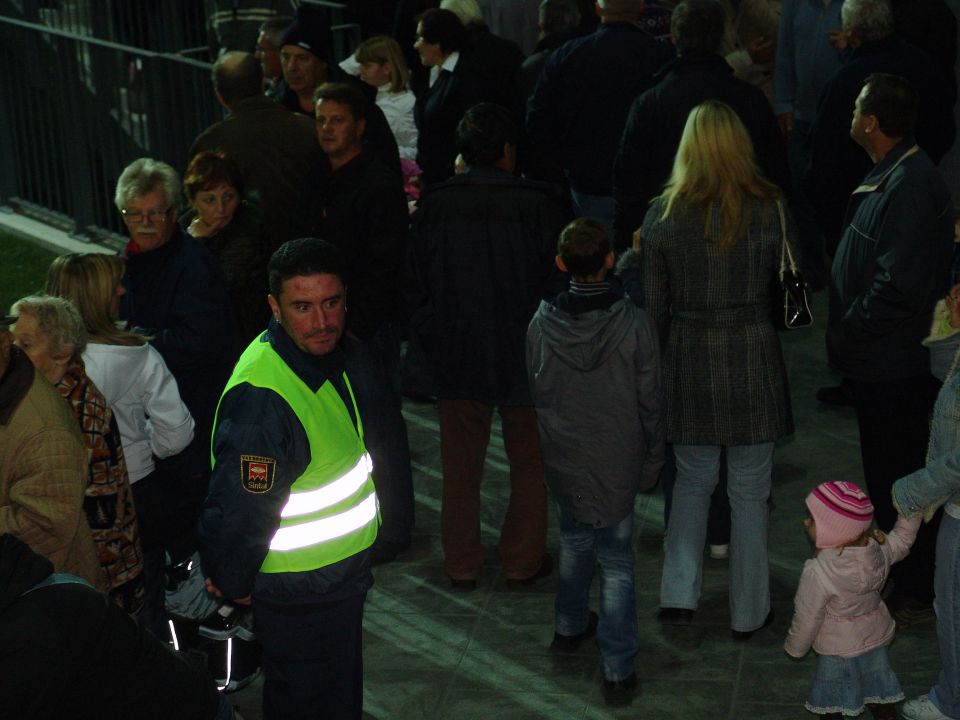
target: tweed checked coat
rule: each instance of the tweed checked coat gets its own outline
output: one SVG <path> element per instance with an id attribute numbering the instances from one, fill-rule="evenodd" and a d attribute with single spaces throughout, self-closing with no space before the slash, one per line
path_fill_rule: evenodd
<path id="1" fill-rule="evenodd" d="M 652 202 L 642 229 L 642 283 L 647 309 L 658 326 L 663 356 L 662 365 L 668 442 L 687 445 L 748 445 L 774 441 L 793 432 L 793 421 L 787 379 L 779 339 L 772 322 L 773 308 L 782 302 L 773 282 L 779 266 L 782 234 L 776 202 L 751 201 L 749 224 L 730 250 L 722 254 L 715 242 L 705 237 L 705 209 L 678 202 L 668 218 L 662 220 L 663 200 Z M 714 219 L 706 230 L 710 237 L 719 237 L 721 224 Z"/>

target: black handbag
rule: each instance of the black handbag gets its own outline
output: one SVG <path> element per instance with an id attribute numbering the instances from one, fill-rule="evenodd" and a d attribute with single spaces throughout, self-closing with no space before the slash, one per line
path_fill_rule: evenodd
<path id="1" fill-rule="evenodd" d="M 787 240 L 787 227 L 782 203 L 778 198 L 777 203 L 782 237 L 781 254 L 778 277 L 780 287 L 783 293 L 783 307 L 782 320 L 778 312 L 776 318 L 778 326 L 782 329 L 790 330 L 808 327 L 813 324 L 813 318 L 809 303 L 806 284 L 796 265 Z"/>

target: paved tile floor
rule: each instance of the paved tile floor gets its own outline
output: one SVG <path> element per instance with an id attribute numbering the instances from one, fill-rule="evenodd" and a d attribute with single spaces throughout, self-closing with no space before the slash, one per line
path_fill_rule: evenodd
<path id="1" fill-rule="evenodd" d="M 857 432 L 853 410 L 820 407 L 814 397 L 815 389 L 833 379 L 825 363 L 823 344 L 824 295 L 817 296 L 817 328 L 781 335 L 790 377 L 797 433 L 778 447 L 775 462 L 769 547 L 774 623 L 745 643 L 733 643 L 728 630 L 727 563 L 706 558 L 702 602 L 690 628 L 662 628 L 655 619 L 662 562 L 663 501 L 659 491 L 640 496 L 636 504 L 637 608 L 642 644 L 636 665 L 642 689 L 630 708 L 611 710 L 602 703 L 596 648 L 587 642 L 579 654 L 556 658 L 549 653 L 555 576 L 522 591 L 507 588 L 494 549 L 508 494 L 507 465 L 498 429 L 488 452 L 483 491 L 483 539 L 489 555 L 476 592 L 452 592 L 443 571 L 439 537 L 440 484 L 438 427 L 435 406 L 408 402 L 404 410 L 410 432 L 417 505 L 414 545 L 395 562 L 375 569 L 376 583 L 367 600 L 364 625 L 365 716 L 379 720 L 570 719 L 642 718 L 646 720 L 713 719 L 792 720 L 813 717 L 801 706 L 815 665 L 813 655 L 796 662 L 782 651 L 800 567 L 811 552 L 800 523 L 805 514 L 803 499 L 812 486 L 827 479 L 862 481 Z M 900 630 L 890 653 L 908 697 L 927 691 L 939 668 L 934 626 L 930 624 Z M 230 698 L 248 720 L 261 718 L 259 681 Z M 557 523 L 552 517 L 548 547 L 557 551 Z"/>

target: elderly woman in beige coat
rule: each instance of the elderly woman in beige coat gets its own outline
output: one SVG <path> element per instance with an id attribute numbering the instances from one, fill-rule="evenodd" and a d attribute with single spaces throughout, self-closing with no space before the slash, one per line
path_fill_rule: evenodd
<path id="1" fill-rule="evenodd" d="M 50 560 L 56 570 L 78 575 L 100 589 L 104 582 L 90 530 L 83 511 L 84 490 L 87 482 L 87 454 L 76 423 L 67 405 L 53 387 L 33 366 L 28 356 L 12 344 L 12 336 L 7 327 L 15 318 L 0 317 L 0 535 L 10 533 Z"/>

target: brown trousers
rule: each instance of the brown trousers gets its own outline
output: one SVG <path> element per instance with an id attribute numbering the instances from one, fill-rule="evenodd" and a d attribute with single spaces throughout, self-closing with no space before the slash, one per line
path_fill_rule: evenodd
<path id="1" fill-rule="evenodd" d="M 441 533 L 446 572 L 451 578 L 461 580 L 476 578 L 485 560 L 480 537 L 480 489 L 494 406 L 474 401 L 440 399 L 439 406 L 443 484 L 441 519 Z M 510 469 L 510 498 L 500 535 L 498 547 L 505 576 L 510 579 L 523 579 L 536 573 L 540 566 L 546 545 L 547 511 L 544 472 L 535 410 L 531 407 L 499 407 L 503 438 Z"/>

